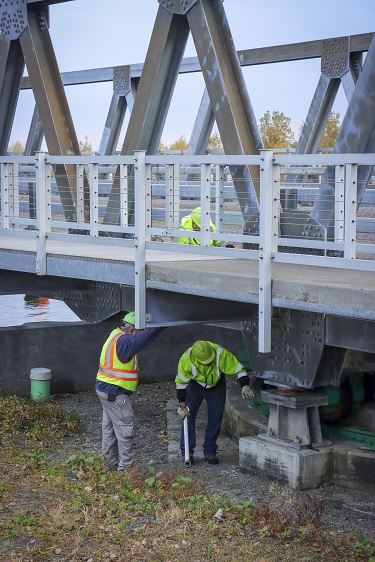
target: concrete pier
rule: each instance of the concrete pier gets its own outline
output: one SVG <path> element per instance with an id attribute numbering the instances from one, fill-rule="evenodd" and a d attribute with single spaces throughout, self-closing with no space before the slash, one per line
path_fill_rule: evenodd
<path id="1" fill-rule="evenodd" d="M 227 434 L 231 435 L 238 444 L 240 470 L 246 473 L 260 472 L 272 480 L 279 480 L 297 489 L 309 489 L 332 483 L 349 488 L 375 493 L 375 451 L 356 444 L 342 441 L 328 441 L 324 440 L 315 448 L 296 448 L 286 441 L 267 436 L 268 418 L 262 414 L 259 408 L 249 406 L 250 402 L 242 399 L 240 389 L 236 386 L 232 386 L 228 391 L 223 426 L 223 431 Z M 370 401 L 370 410 L 372 405 Z"/>

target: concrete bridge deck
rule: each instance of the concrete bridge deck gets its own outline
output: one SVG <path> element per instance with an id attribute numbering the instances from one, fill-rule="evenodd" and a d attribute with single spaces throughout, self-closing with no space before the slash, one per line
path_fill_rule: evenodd
<path id="1" fill-rule="evenodd" d="M 278 307 L 317 312 L 367 320 L 375 320 L 375 272 L 297 264 L 272 262 L 272 305 Z M 259 265 L 257 260 L 210 256 L 198 254 L 146 249 L 146 288 L 169 292 L 195 296 L 257 305 L 259 300 Z M 70 243 L 56 240 L 47 240 L 46 247 L 48 276 L 114 283 L 135 287 L 135 249 L 123 245 L 119 239 L 117 245 L 100 243 L 96 244 L 79 242 Z M 36 273 L 36 250 L 37 240 L 2 235 L 0 239 L 0 263 L 3 270 Z"/>

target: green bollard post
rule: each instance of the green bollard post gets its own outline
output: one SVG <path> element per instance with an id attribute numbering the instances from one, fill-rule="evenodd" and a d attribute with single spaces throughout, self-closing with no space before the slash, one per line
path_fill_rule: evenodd
<path id="1" fill-rule="evenodd" d="M 38 401 L 45 402 L 49 401 L 50 395 L 50 388 L 51 370 L 46 368 L 34 368 L 30 370 L 31 388 L 31 398 Z"/>

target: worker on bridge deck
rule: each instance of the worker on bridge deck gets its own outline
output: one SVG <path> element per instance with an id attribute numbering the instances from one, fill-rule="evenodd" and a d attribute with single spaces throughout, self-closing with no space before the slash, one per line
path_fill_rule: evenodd
<path id="1" fill-rule="evenodd" d="M 197 207 L 190 214 L 185 216 L 181 219 L 181 223 L 180 230 L 193 231 L 201 231 L 201 207 Z M 178 242 L 181 244 L 200 245 L 201 243 L 200 239 L 196 238 L 180 237 Z M 226 247 L 233 248 L 234 246 L 223 241 L 217 240 L 210 240 L 210 246 L 222 247 Z M 210 229 L 212 232 L 216 232 L 216 228 L 214 224 L 210 218 Z"/>
<path id="2" fill-rule="evenodd" d="M 247 399 L 253 398 L 254 394 L 249 385 L 250 381 L 249 374 L 235 356 L 222 346 L 208 341 L 198 340 L 181 356 L 178 365 L 178 372 L 175 379 L 177 395 L 179 406 L 177 412 L 181 420 L 188 418 L 189 451 L 190 463 L 194 463 L 194 454 L 196 443 L 195 425 L 197 413 L 204 399 L 207 403 L 208 416 L 203 446 L 204 460 L 210 464 L 215 464 L 219 463 L 216 453 L 218 448 L 216 443 L 220 433 L 226 398 L 226 384 L 225 375 L 236 375 L 241 386 L 242 398 Z M 180 441 L 181 456 L 184 456 L 184 431 L 182 427 Z"/>

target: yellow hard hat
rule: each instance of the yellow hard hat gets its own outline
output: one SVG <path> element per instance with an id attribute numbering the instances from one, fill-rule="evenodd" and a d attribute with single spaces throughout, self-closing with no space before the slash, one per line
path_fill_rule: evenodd
<path id="1" fill-rule="evenodd" d="M 191 353 L 195 359 L 199 362 L 203 364 L 208 364 L 214 359 L 215 355 L 215 351 L 207 341 L 199 340 L 193 344 L 191 349 Z"/>
<path id="2" fill-rule="evenodd" d="M 201 207 L 196 207 L 191 213 L 191 217 L 192 221 L 200 227 L 201 225 Z"/>
<path id="3" fill-rule="evenodd" d="M 135 325 L 135 313 L 136 312 L 132 311 L 126 314 L 123 319 L 123 322 L 130 324 Z"/>

